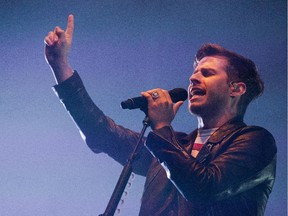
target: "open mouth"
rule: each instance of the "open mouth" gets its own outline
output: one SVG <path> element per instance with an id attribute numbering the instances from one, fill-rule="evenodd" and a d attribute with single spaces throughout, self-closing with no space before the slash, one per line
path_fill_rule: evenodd
<path id="1" fill-rule="evenodd" d="M 194 88 L 190 89 L 190 99 L 194 97 L 195 96 L 202 96 L 206 94 L 206 91 L 202 89 L 198 88 Z"/>

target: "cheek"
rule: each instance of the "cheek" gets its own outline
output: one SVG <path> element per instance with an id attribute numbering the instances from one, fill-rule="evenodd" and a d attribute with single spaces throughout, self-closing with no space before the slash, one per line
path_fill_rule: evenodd
<path id="1" fill-rule="evenodd" d="M 216 84 L 216 82 L 214 87 L 209 89 L 207 92 L 207 97 L 212 100 L 217 100 L 224 101 L 229 98 L 229 89 L 225 84 L 225 87 L 223 83 L 217 84 Z"/>
<path id="2" fill-rule="evenodd" d="M 229 92 L 229 84 L 227 82 L 220 79 L 214 79 L 216 80 L 211 80 L 209 81 L 211 82 L 207 83 L 207 89 L 214 93 L 224 94 L 228 94 Z"/>

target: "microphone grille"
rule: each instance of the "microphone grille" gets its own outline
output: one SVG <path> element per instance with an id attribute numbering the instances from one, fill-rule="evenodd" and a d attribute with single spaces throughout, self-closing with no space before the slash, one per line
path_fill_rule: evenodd
<path id="1" fill-rule="evenodd" d="M 176 88 L 169 91 L 169 93 L 171 98 L 174 103 L 178 102 L 179 101 L 184 101 L 188 98 L 188 94 L 186 90 L 182 88 Z"/>

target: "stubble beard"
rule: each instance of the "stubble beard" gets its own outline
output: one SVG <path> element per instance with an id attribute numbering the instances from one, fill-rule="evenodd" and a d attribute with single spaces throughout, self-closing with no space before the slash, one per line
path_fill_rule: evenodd
<path id="1" fill-rule="evenodd" d="M 193 115 L 198 117 L 207 118 L 211 118 L 220 113 L 222 113 L 224 108 L 223 105 L 225 102 L 223 97 L 219 95 L 211 95 L 210 99 L 206 99 L 208 100 L 202 104 L 196 105 L 194 105 L 189 103 L 188 106 L 189 112 Z"/>

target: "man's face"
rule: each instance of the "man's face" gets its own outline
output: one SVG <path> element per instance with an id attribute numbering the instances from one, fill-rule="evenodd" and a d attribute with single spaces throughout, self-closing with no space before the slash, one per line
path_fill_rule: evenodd
<path id="1" fill-rule="evenodd" d="M 229 101 L 230 96 L 229 93 L 228 77 L 226 72 L 226 68 L 228 63 L 224 57 L 218 56 L 210 56 L 202 58 L 199 62 L 190 78 L 190 83 L 188 91 L 189 97 L 189 111 L 194 114 L 201 117 L 205 117 L 218 116 L 222 114 L 230 106 Z"/>

